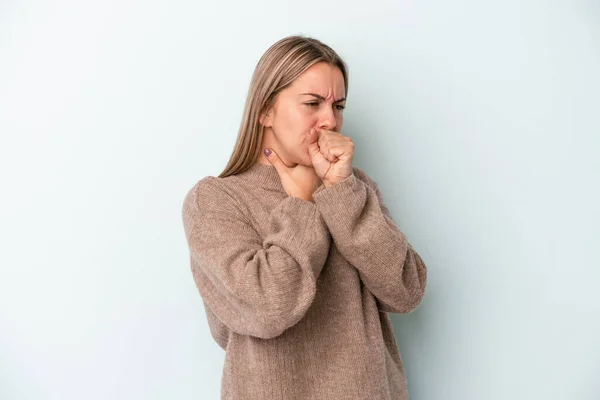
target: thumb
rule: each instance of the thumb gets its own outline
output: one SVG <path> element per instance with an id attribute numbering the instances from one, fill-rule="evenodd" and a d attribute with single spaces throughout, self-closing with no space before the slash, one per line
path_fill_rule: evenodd
<path id="1" fill-rule="evenodd" d="M 311 131 L 307 134 L 308 150 L 309 153 L 311 157 L 315 157 L 314 156 L 319 154 L 320 152 L 318 144 L 318 133 L 316 129 L 311 129 Z"/>
<path id="2" fill-rule="evenodd" d="M 280 176 L 287 171 L 287 166 L 283 163 L 279 157 L 275 152 L 275 151 L 269 148 L 265 148 L 264 152 L 268 161 L 269 161 L 271 165 L 275 167 L 276 170 Z"/>

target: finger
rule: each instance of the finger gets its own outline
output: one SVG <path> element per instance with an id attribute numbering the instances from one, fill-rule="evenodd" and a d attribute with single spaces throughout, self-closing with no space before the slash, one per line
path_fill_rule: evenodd
<path id="1" fill-rule="evenodd" d="M 327 159 L 333 162 L 337 161 L 337 160 L 345 157 L 353 152 L 353 148 L 346 143 L 330 146 L 327 149 Z"/>
<path id="2" fill-rule="evenodd" d="M 312 129 L 308 135 L 308 140 L 309 144 L 308 147 L 308 151 L 313 163 L 321 163 L 326 159 L 323 153 L 323 149 L 320 146 L 320 137 L 323 135 L 316 129 Z"/>
<path id="3" fill-rule="evenodd" d="M 340 152 L 346 152 L 340 149 L 348 148 L 349 149 L 354 146 L 351 140 L 346 140 L 346 138 L 340 135 L 339 136 L 327 135 L 322 135 L 319 140 L 319 149 L 322 154 L 331 162 L 335 162 Z M 332 149 L 337 148 L 336 151 Z"/>
<path id="4" fill-rule="evenodd" d="M 326 157 L 328 161 L 332 162 L 332 163 L 337 161 L 338 159 L 336 152 L 335 152 L 333 147 L 332 147 L 327 148 L 327 149 L 325 157 Z"/>
<path id="5" fill-rule="evenodd" d="M 280 177 L 284 174 L 288 172 L 287 170 L 288 170 L 287 166 L 283 163 L 277 154 L 272 149 L 266 148 L 264 152 L 268 161 L 270 162 L 272 166 L 274 166 Z"/>
<path id="6" fill-rule="evenodd" d="M 318 143 L 319 147 L 325 147 L 339 143 L 346 142 L 345 137 L 339 133 L 334 131 L 320 129 L 318 132 Z"/>
<path id="7" fill-rule="evenodd" d="M 339 132 L 331 130 L 324 129 L 320 129 L 319 132 L 321 134 L 330 138 L 348 139 L 348 137 L 343 135 L 341 132 Z"/>
<path id="8" fill-rule="evenodd" d="M 330 137 L 331 137 L 329 131 L 321 130 L 318 136 L 318 152 L 322 154 L 322 155 L 327 161 L 332 162 L 338 161 L 336 156 L 332 154 L 331 149 L 333 143 L 331 142 Z"/>
<path id="9" fill-rule="evenodd" d="M 330 162 L 335 162 L 337 159 L 336 154 L 334 154 L 333 149 L 334 147 L 328 144 L 319 147 L 319 150 L 323 157 L 329 161 Z"/>
<path id="10" fill-rule="evenodd" d="M 308 150 L 310 155 L 313 156 L 318 154 L 319 152 L 319 147 L 318 140 L 319 136 L 317 131 L 315 129 L 311 129 L 309 133 L 307 134 Z"/>

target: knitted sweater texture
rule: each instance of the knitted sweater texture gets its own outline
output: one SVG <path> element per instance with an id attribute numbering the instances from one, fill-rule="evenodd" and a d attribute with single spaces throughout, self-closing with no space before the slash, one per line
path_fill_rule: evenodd
<path id="1" fill-rule="evenodd" d="M 257 163 L 245 172 L 224 178 L 208 176 L 197 182 L 186 195 L 183 204 L 183 223 L 189 248 L 192 274 L 204 306 L 210 331 L 217 344 L 226 351 L 221 383 L 221 400 L 405 400 L 409 398 L 405 373 L 388 313 L 408 313 L 416 308 L 424 296 L 428 268 L 390 216 L 376 183 L 361 169 L 354 167 L 352 176 L 330 187 L 320 186 L 314 193 L 312 202 L 287 195 L 274 166 Z"/>

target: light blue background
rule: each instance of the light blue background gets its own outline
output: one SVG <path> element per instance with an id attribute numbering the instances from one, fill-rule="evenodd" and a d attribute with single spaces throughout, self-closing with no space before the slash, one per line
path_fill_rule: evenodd
<path id="1" fill-rule="evenodd" d="M 377 180 L 394 218 L 429 266 L 428 294 L 415 313 L 393 318 L 413 400 L 600 399 L 600 188 L 600 4 L 596 1 L 354 1 L 254 2 L 142 1 L 9 1 L 0 4 L 0 164 L 2 192 L 0 199 L 0 399 L 218 399 L 224 353 L 210 336 L 200 298 L 192 280 L 180 212 L 184 194 L 199 178 L 221 172 L 234 144 L 251 75 L 260 56 L 274 41 L 293 33 L 309 34 L 333 46 L 350 65 L 350 88 L 344 132 L 356 142 L 355 162 Z"/>

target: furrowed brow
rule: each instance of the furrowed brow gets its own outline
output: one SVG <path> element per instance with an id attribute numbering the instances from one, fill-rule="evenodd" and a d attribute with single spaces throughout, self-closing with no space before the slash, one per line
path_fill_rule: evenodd
<path id="1" fill-rule="evenodd" d="M 325 97 L 322 96 L 318 94 L 312 93 L 301 93 L 301 95 L 309 95 L 317 98 L 321 100 L 326 100 Z M 345 98 L 340 98 L 342 99 L 335 100 L 334 103 L 342 102 L 345 101 Z"/>

